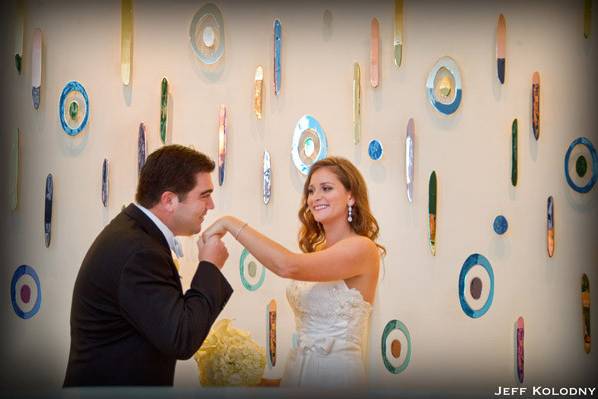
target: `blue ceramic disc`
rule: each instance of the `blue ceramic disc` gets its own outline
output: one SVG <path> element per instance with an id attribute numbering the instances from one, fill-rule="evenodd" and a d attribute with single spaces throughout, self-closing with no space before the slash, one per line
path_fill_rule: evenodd
<path id="1" fill-rule="evenodd" d="M 431 104 L 440 112 L 447 115 L 454 113 L 459 107 L 462 97 L 462 85 L 460 71 L 455 61 L 451 57 L 447 57 L 440 58 L 430 72 L 427 79 L 426 84 L 428 98 Z M 440 72 L 449 74 L 451 79 L 454 83 L 454 87 L 450 87 L 451 96 L 447 95 L 447 99 L 452 98 L 449 103 L 437 96 L 437 76 Z"/>
<path id="2" fill-rule="evenodd" d="M 383 148 L 381 142 L 378 140 L 374 139 L 369 142 L 368 149 L 368 154 L 372 160 L 379 160 L 382 158 L 383 154 Z"/>
<path id="3" fill-rule="evenodd" d="M 571 188 L 580 193 L 587 193 L 593 188 L 598 178 L 598 157 L 595 148 L 590 140 L 584 137 L 579 137 L 571 143 L 565 155 L 564 166 L 565 175 L 567 182 Z M 582 185 L 577 184 L 569 172 L 570 160 L 572 152 L 577 145 L 585 146 L 590 154 L 591 160 L 591 170 L 592 174 L 586 183 Z M 577 168 L 573 167 L 574 171 Z"/>
<path id="4" fill-rule="evenodd" d="M 508 227 L 508 223 L 506 218 L 502 215 L 498 215 L 494 220 L 493 227 L 495 232 L 500 235 L 504 234 L 507 231 Z"/>
<path id="5" fill-rule="evenodd" d="M 18 316 L 24 319 L 28 319 L 34 316 L 39 310 L 41 306 L 41 287 L 39 277 L 32 267 L 25 265 L 21 265 L 16 270 L 13 275 L 11 282 L 11 300 L 13 309 Z"/>
<path id="6" fill-rule="evenodd" d="M 85 89 L 79 82 L 71 81 L 64 88 L 61 94 L 59 104 L 59 118 L 63 129 L 68 135 L 73 136 L 77 135 L 86 127 L 89 117 L 89 100 Z"/>
<path id="7" fill-rule="evenodd" d="M 293 136 L 291 153 L 293 162 L 299 171 L 304 175 L 308 174 L 310 166 L 327 156 L 328 148 L 327 139 L 325 134 L 318 121 L 313 117 L 309 115 L 305 115 L 299 119 L 295 128 Z"/>

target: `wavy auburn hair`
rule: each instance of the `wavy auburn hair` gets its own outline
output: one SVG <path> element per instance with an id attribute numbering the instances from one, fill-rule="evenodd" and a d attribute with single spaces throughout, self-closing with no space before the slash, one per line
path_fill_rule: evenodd
<path id="1" fill-rule="evenodd" d="M 379 234 L 379 226 L 375 218 L 371 213 L 365 180 L 357 168 L 347 159 L 340 157 L 328 157 L 316 162 L 312 165 L 304 185 L 301 206 L 298 212 L 299 219 L 302 224 L 298 236 L 300 249 L 306 253 L 318 251 L 325 244 L 325 233 L 321 224 L 315 220 L 307 205 L 308 191 L 312 176 L 318 169 L 327 168 L 335 174 L 345 189 L 351 193 L 354 200 L 352 215 L 352 222 L 349 223 L 353 231 L 359 235 L 367 237 L 376 243 L 382 254 L 386 255 L 386 249 L 375 241 Z"/>

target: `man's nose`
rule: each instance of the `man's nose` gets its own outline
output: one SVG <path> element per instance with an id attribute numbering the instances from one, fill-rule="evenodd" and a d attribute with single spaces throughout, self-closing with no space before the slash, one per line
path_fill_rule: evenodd
<path id="1" fill-rule="evenodd" d="M 207 204 L 207 209 L 214 209 L 215 207 L 215 205 L 213 199 L 210 197 Z"/>

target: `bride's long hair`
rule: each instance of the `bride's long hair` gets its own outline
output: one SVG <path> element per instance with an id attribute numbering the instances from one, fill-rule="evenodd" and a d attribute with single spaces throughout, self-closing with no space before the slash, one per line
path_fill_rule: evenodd
<path id="1" fill-rule="evenodd" d="M 301 206 L 298 212 L 298 216 L 302 225 L 298 234 L 300 248 L 304 253 L 314 252 L 322 248 L 325 243 L 325 233 L 322 225 L 315 220 L 307 205 L 308 191 L 312 175 L 321 168 L 327 168 L 334 173 L 347 191 L 351 192 L 354 202 L 352 213 L 352 220 L 349 224 L 353 231 L 359 235 L 367 237 L 377 245 L 383 255 L 387 254 L 385 247 L 375 242 L 379 234 L 379 226 L 370 209 L 366 183 L 360 172 L 349 160 L 339 157 L 327 157 L 312 165 L 304 185 Z"/>

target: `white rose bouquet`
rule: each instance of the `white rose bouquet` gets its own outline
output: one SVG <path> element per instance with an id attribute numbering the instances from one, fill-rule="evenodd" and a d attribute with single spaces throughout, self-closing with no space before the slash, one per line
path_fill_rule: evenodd
<path id="1" fill-rule="evenodd" d="M 234 328 L 229 319 L 223 319 L 215 323 L 201 347 L 194 356 L 198 366 L 201 386 L 254 386 L 260 383 L 265 368 L 266 360 L 265 349 L 261 347 L 253 340 L 248 332 Z"/>

